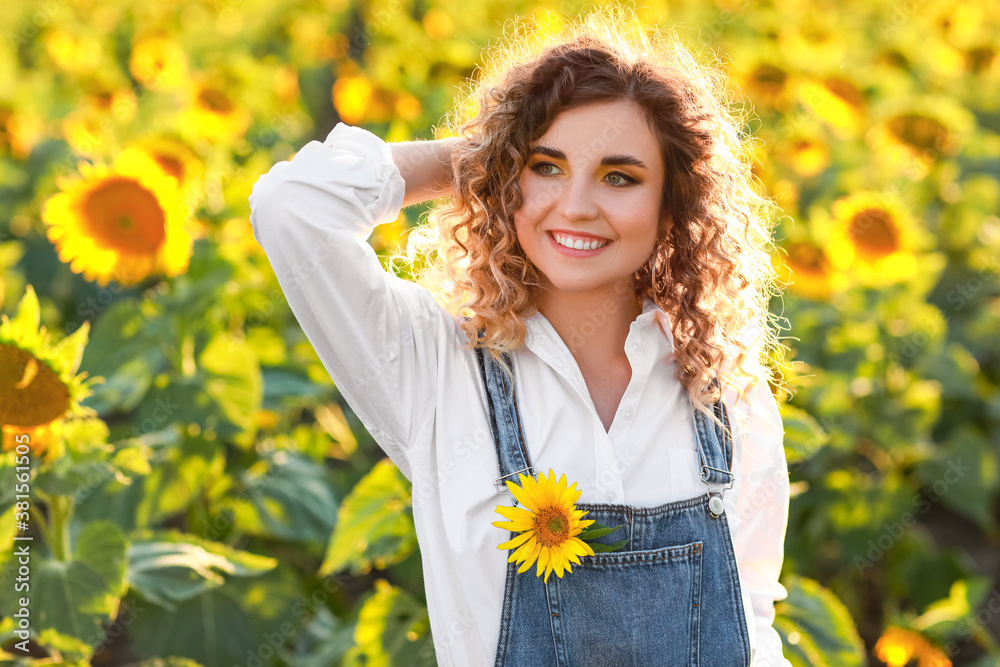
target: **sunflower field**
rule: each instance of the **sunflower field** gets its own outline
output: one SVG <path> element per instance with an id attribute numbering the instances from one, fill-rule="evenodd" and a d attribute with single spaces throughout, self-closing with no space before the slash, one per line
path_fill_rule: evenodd
<path id="1" fill-rule="evenodd" d="M 251 230 L 247 197 L 261 174 L 340 122 L 364 126 L 390 142 L 430 137 L 506 21 L 530 15 L 542 31 L 594 3 L 503 0 L 162 0 L 8 0 L 0 19 L 0 259 L 0 659 L 11 665 L 395 666 L 435 664 L 408 484 L 345 403 L 296 321 Z M 792 490 L 782 581 L 790 595 L 775 605 L 785 656 L 795 665 L 1000 666 L 1000 13 L 990 1 L 880 0 L 811 3 L 800 0 L 651 0 L 635 10 L 642 19 L 672 28 L 697 52 L 717 54 L 754 117 L 756 175 L 781 208 L 773 260 L 786 286 L 771 308 L 785 323 L 790 356 L 775 365 L 791 392 L 779 395 Z M 387 264 L 426 208 L 415 205 L 368 239 Z"/>

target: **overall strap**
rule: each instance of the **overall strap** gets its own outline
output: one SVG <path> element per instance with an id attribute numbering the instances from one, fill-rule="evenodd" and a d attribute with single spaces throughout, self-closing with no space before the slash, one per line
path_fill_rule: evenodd
<path id="1" fill-rule="evenodd" d="M 498 493 L 511 495 L 504 482 L 509 479 L 518 484 L 518 474 L 535 475 L 525 443 L 517 402 L 516 391 L 513 380 L 509 379 L 498 361 L 485 348 L 475 348 L 480 372 L 486 393 L 490 425 L 497 454 L 499 477 L 493 482 Z M 511 355 L 505 352 L 500 355 L 513 373 L 513 365 Z M 519 505 L 514 498 L 514 506 Z"/>
<path id="2" fill-rule="evenodd" d="M 722 421 L 724 428 L 713 422 L 710 417 L 698 410 L 694 410 L 697 446 L 701 467 L 701 479 L 710 488 L 709 495 L 714 496 L 711 490 L 713 485 L 725 485 L 718 496 L 718 500 L 710 499 L 710 508 L 714 517 L 723 512 L 721 501 L 725 490 L 732 487 L 735 478 L 731 470 L 732 464 L 733 444 L 727 410 L 721 395 L 719 399 L 712 407 L 714 414 Z M 717 377 L 712 380 L 711 387 L 721 386 Z"/>

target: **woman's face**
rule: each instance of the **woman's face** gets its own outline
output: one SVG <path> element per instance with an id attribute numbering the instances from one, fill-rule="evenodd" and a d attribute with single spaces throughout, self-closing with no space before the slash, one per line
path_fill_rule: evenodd
<path id="1" fill-rule="evenodd" d="M 525 202 L 514 215 L 517 238 L 526 255 L 544 276 L 543 281 L 552 292 L 592 292 L 604 299 L 604 294 L 640 268 L 654 251 L 665 170 L 658 143 L 637 104 L 618 99 L 561 112 L 545 134 L 532 145 L 528 163 L 518 178 Z"/>

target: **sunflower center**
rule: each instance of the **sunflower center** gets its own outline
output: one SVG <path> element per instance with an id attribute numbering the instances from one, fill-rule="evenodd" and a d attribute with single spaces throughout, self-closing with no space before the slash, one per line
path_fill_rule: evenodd
<path id="1" fill-rule="evenodd" d="M 787 79 L 787 73 L 781 69 L 772 65 L 765 64 L 758 67 L 753 74 L 753 78 L 760 89 L 766 93 L 773 95 L 780 93 Z"/>
<path id="2" fill-rule="evenodd" d="M 834 94 L 852 106 L 856 108 L 860 107 L 864 103 L 864 98 L 860 91 L 851 83 L 842 79 L 836 78 L 830 78 L 824 82 L 826 87 Z"/>
<path id="3" fill-rule="evenodd" d="M 894 117 L 888 124 L 890 131 L 901 141 L 919 150 L 924 151 L 943 147 L 948 141 L 948 129 L 935 119 L 918 114 L 904 114 Z"/>
<path id="4" fill-rule="evenodd" d="M 233 112 L 233 104 L 225 94 L 214 89 L 206 88 L 200 92 L 199 99 L 204 106 L 215 113 L 226 114 Z"/>
<path id="5" fill-rule="evenodd" d="M 108 178 L 89 194 L 83 205 L 83 212 L 88 231 L 102 245 L 123 251 L 139 254 L 155 253 L 165 240 L 165 214 L 155 195 L 135 180 L 125 177 Z"/>
<path id="6" fill-rule="evenodd" d="M 536 515 L 534 530 L 536 538 L 540 543 L 546 546 L 552 546 L 560 544 L 569 537 L 569 518 L 561 508 L 550 507 L 540 510 Z"/>
<path id="7" fill-rule="evenodd" d="M 849 235 L 856 246 L 871 255 L 883 256 L 899 250 L 899 240 L 897 231 L 891 214 L 884 210 L 876 208 L 870 208 L 859 211 L 851 220 L 849 227 Z"/>
<path id="8" fill-rule="evenodd" d="M 825 258 L 819 248 L 807 243 L 793 243 L 789 249 L 789 259 L 795 266 L 796 270 L 804 271 L 814 273 L 824 273 L 826 268 L 825 263 Z"/>
<path id="9" fill-rule="evenodd" d="M 13 345 L 0 343 L 0 424 L 27 428 L 46 424 L 63 415 L 70 407 L 69 391 L 57 374 L 47 364 L 40 362 L 29 352 Z"/>
<path id="10" fill-rule="evenodd" d="M 158 164 L 168 173 L 173 176 L 179 181 L 181 181 L 184 174 L 184 164 L 178 159 L 169 155 L 157 154 L 155 158 Z"/>

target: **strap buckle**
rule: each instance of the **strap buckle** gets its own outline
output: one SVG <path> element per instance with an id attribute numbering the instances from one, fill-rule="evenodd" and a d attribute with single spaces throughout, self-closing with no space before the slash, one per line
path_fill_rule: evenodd
<path id="1" fill-rule="evenodd" d="M 725 489 L 723 490 L 732 488 L 735 478 L 732 472 L 726 470 L 704 465 L 701 468 L 702 471 L 701 478 L 703 482 L 710 486 L 706 473 L 705 474 L 706 469 L 709 469 L 724 473 L 730 477 L 730 480 L 727 486 L 723 487 Z"/>
<path id="2" fill-rule="evenodd" d="M 497 478 L 493 483 L 498 494 L 506 494 L 511 495 L 508 488 L 503 484 L 500 483 L 507 478 L 516 476 L 523 472 L 527 472 L 534 478 L 536 474 L 531 466 L 528 467 Z M 517 502 L 515 498 L 515 503 Z"/>
<path id="3" fill-rule="evenodd" d="M 718 518 L 726 510 L 723 501 L 725 491 L 733 487 L 735 476 L 729 471 L 709 466 L 703 464 L 702 469 L 701 479 L 709 488 L 709 510 L 712 518 Z M 715 470 L 727 474 L 730 478 L 728 485 L 721 488 L 721 491 L 716 494 L 712 491 L 712 487 L 707 478 L 706 469 Z"/>

